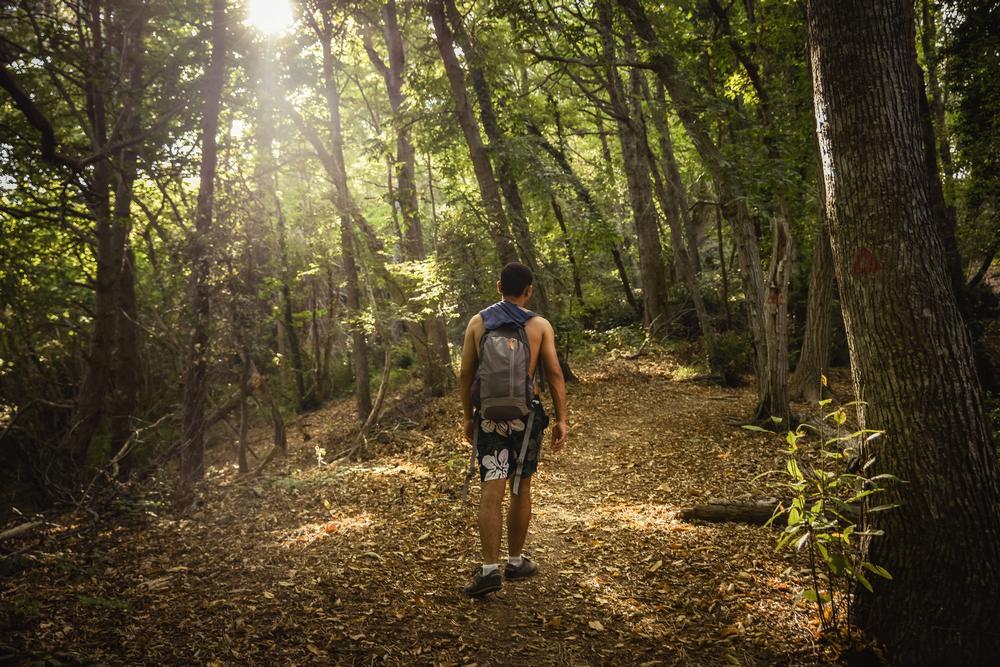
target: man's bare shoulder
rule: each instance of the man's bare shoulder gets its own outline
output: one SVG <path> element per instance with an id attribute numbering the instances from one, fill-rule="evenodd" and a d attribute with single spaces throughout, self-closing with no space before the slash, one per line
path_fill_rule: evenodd
<path id="1" fill-rule="evenodd" d="M 544 333 L 548 331 L 552 331 L 553 327 L 547 319 L 541 316 L 535 315 L 537 316 L 531 318 L 525 325 L 526 330 L 532 330 Z"/>
<path id="2" fill-rule="evenodd" d="M 475 332 L 478 331 L 482 331 L 484 327 L 483 317 L 478 313 L 471 317 L 467 325 L 467 329 Z"/>

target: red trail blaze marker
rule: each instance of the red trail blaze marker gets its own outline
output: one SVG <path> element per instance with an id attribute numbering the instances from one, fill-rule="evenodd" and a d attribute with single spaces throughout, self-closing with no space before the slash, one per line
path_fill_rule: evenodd
<path id="1" fill-rule="evenodd" d="M 862 247 L 857 249 L 852 259 L 850 270 L 851 276 L 861 276 L 879 272 L 882 268 L 881 264 L 872 251 L 865 247 Z"/>

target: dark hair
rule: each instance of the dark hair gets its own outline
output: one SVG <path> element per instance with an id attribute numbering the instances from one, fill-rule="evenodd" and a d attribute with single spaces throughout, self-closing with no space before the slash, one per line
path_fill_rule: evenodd
<path id="1" fill-rule="evenodd" d="M 512 262 L 504 266 L 500 274 L 500 285 L 503 296 L 521 297 L 527 289 L 533 282 L 533 274 L 530 268 L 518 262 Z"/>

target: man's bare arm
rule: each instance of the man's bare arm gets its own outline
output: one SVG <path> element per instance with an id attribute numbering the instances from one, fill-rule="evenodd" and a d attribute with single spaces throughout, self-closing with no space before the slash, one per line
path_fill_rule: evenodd
<path id="1" fill-rule="evenodd" d="M 568 428 L 568 420 L 566 394 L 564 377 L 559 363 L 555 344 L 554 331 L 550 323 L 546 322 L 544 327 L 540 353 L 540 360 L 544 367 L 554 406 L 555 418 L 552 434 L 553 451 L 559 451 L 566 439 Z"/>
<path id="2" fill-rule="evenodd" d="M 472 388 L 478 363 L 478 351 L 475 339 L 475 334 L 480 316 L 476 315 L 469 322 L 465 333 L 459 381 L 461 399 L 465 420 L 467 421 L 473 419 Z"/>

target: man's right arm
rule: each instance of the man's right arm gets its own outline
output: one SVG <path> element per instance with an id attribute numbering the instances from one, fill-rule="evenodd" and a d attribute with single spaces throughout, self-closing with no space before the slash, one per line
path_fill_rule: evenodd
<path id="1" fill-rule="evenodd" d="M 459 381 L 460 394 L 463 410 L 466 436 L 471 440 L 472 432 L 470 428 L 473 418 L 472 388 L 478 363 L 478 351 L 475 338 L 475 333 L 477 329 L 477 321 L 481 318 L 477 313 L 469 322 L 465 333 Z"/>

